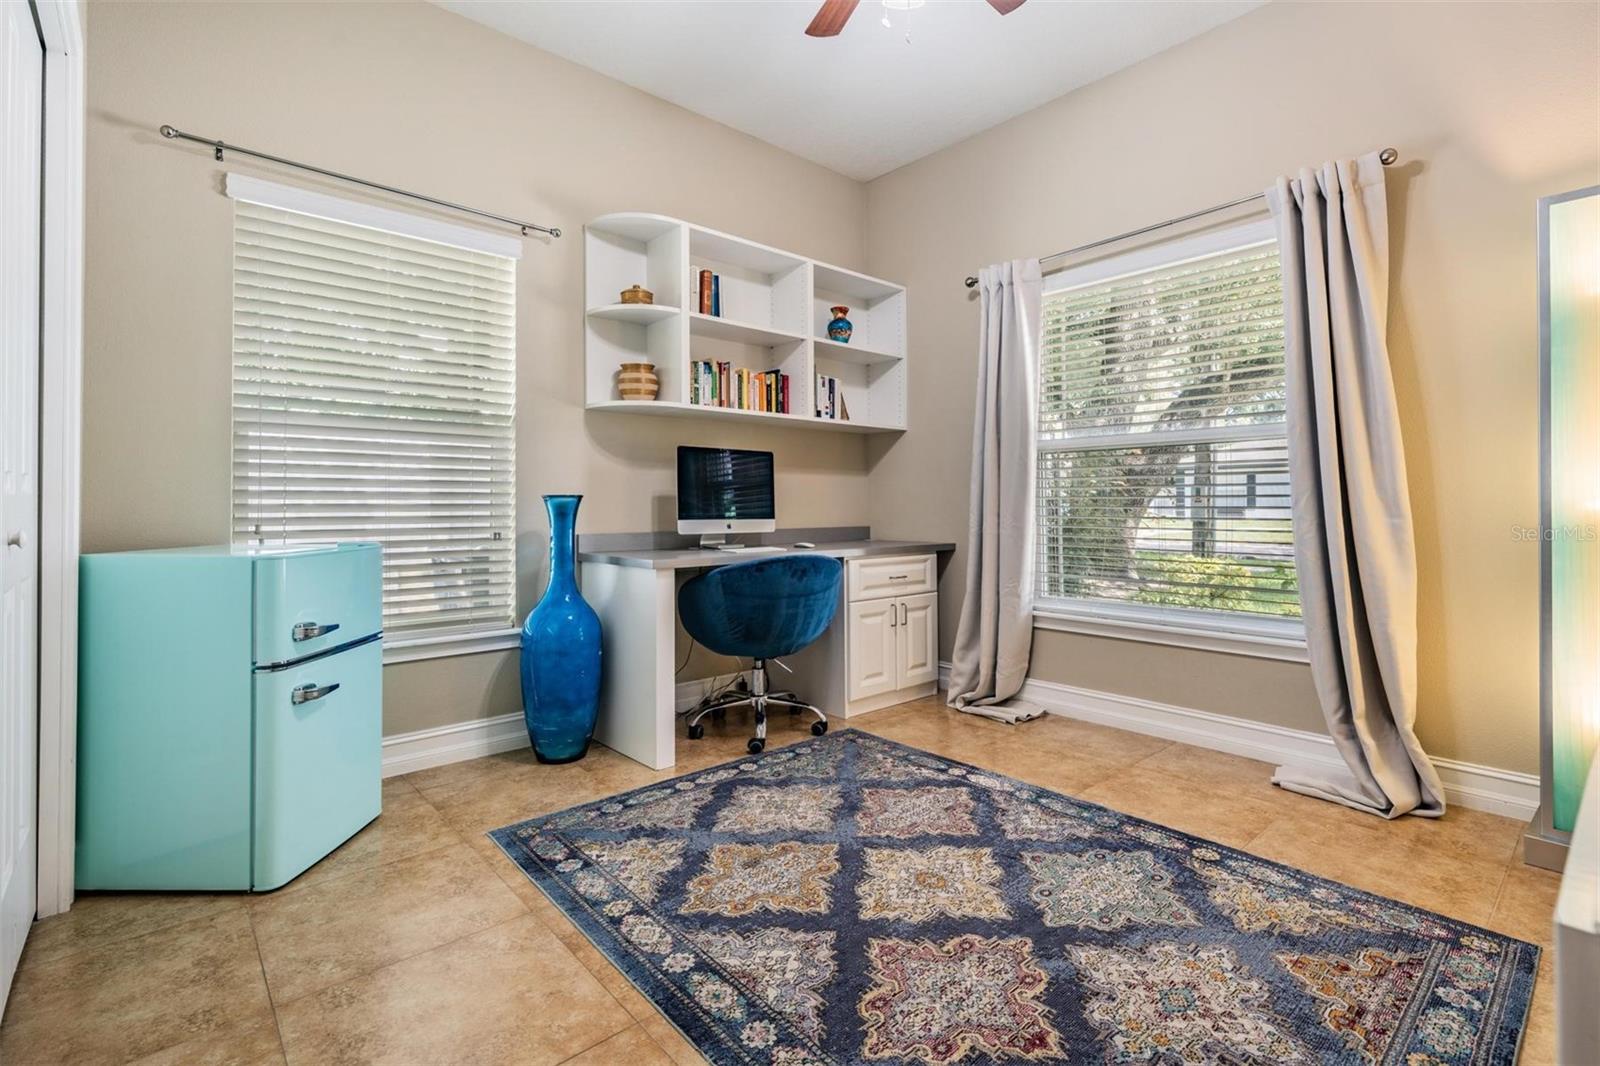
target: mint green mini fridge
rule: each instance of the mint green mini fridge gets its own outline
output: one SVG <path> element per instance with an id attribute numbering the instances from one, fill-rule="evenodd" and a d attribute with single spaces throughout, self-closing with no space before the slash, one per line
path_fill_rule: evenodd
<path id="1" fill-rule="evenodd" d="M 224 546 L 85 555 L 81 561 L 76 882 L 79 889 L 271 890 L 290 881 L 379 815 L 381 783 L 381 556 L 378 544 L 360 544 L 247 549 Z"/>

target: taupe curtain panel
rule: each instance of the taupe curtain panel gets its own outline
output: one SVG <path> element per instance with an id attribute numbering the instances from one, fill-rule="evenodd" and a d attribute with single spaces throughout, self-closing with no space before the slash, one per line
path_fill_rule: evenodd
<path id="1" fill-rule="evenodd" d="M 1390 818 L 1409 813 L 1437 817 L 1445 811 L 1442 783 L 1414 733 L 1417 686 L 1416 562 L 1402 441 L 1386 341 L 1389 259 L 1384 169 L 1376 153 L 1279 178 L 1266 192 L 1279 239 L 1284 293 L 1288 445 L 1296 562 L 1312 674 L 1327 724 L 1348 771 L 1280 767 L 1273 780 L 1282 787 Z"/>
<path id="2" fill-rule="evenodd" d="M 949 687 L 950 706 L 1010 723 L 1038 716 L 1041 710 L 1011 701 L 1025 682 L 1031 652 L 1034 537 L 1033 475 L 1036 463 L 1037 370 L 1041 330 L 1042 275 L 1037 258 L 984 267 L 979 273 L 980 342 L 964 601 L 957 629 Z"/>

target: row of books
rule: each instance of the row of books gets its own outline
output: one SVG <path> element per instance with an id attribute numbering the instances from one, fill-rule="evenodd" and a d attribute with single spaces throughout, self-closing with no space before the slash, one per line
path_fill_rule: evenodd
<path id="1" fill-rule="evenodd" d="M 790 412 L 790 392 L 792 376 L 778 370 L 758 372 L 745 368 L 736 368 L 726 361 L 697 360 L 691 363 L 690 404 L 786 414 Z"/>
<path id="2" fill-rule="evenodd" d="M 828 375 L 818 374 L 816 378 L 815 411 L 817 417 L 833 420 L 849 421 L 850 417 L 843 388 L 838 378 Z"/>
<path id="3" fill-rule="evenodd" d="M 718 317 L 722 314 L 720 298 L 720 276 L 708 269 L 698 269 L 691 267 L 690 275 L 695 285 L 694 301 L 692 305 L 699 313 Z"/>

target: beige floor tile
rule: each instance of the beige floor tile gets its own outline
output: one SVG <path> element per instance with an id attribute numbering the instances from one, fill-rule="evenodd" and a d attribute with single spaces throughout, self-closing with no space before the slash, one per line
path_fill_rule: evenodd
<path id="1" fill-rule="evenodd" d="M 679 1031 L 658 1012 L 653 1012 L 651 1017 L 640 1020 L 640 1025 L 677 1066 L 707 1066 L 707 1061 Z"/>
<path id="2" fill-rule="evenodd" d="M 1561 875 L 1524 865 L 1511 865 L 1507 871 L 1487 926 L 1497 931 L 1544 947 L 1548 952 L 1553 944 L 1554 911 Z"/>
<path id="3" fill-rule="evenodd" d="M 271 1022 L 272 1013 L 246 911 L 243 907 L 105 946 L 21 967 L 12 988 L 0 1037 L 0 1060 L 9 1063 L 121 1063 L 226 1029 Z"/>
<path id="4" fill-rule="evenodd" d="M 527 911 L 525 906 L 469 846 L 461 844 L 379 866 L 366 868 L 260 902 L 250 910 L 273 1001 L 280 1006 L 312 992 L 489 927 Z"/>
<path id="5" fill-rule="evenodd" d="M 1275 767 L 1270 763 L 1175 742 L 1139 761 L 1139 768 L 1154 770 L 1185 779 L 1205 781 L 1214 787 L 1221 787 L 1265 794 L 1274 789 L 1271 780 Z"/>
<path id="6" fill-rule="evenodd" d="M 917 745 L 941 755 L 978 766 L 1067 795 L 1076 795 L 1126 770 L 1127 762 L 1102 758 L 1069 750 L 1059 750 L 1047 745 L 1031 744 L 1019 738 L 988 738 L 984 743 Z"/>
<path id="7" fill-rule="evenodd" d="M 636 1025 L 565 1061 L 565 1066 L 671 1066 L 673 1060 L 654 1041 L 642 1027 Z"/>
<path id="8" fill-rule="evenodd" d="M 407 784 L 403 790 L 386 791 L 383 810 L 379 817 L 321 861 L 274 894 L 252 897 L 253 903 L 273 899 L 284 893 L 303 889 L 356 870 L 386 863 L 461 843 L 462 838 L 436 809 L 413 788 Z"/>
<path id="9" fill-rule="evenodd" d="M 1276 807 L 1279 817 L 1323 826 L 1325 835 L 1333 835 L 1347 827 L 1369 828 L 1382 819 L 1344 806 L 1282 789 L 1270 783 L 1276 766 L 1269 763 L 1176 743 L 1140 762 L 1140 767 L 1226 789 Z M 1416 848 L 1448 856 L 1459 856 L 1502 863 L 1509 861 L 1525 828 L 1523 822 L 1452 805 L 1443 818 L 1404 817 L 1386 822 L 1384 832 Z"/>
<path id="10" fill-rule="evenodd" d="M 1247 851 L 1329 879 L 1478 925 L 1487 925 L 1506 872 L 1506 865 L 1477 859 L 1428 856 L 1393 831 L 1393 823 L 1374 819 L 1372 826 L 1352 826 L 1328 835 L 1302 820 L 1283 819 L 1275 821 L 1245 847 Z"/>
<path id="11" fill-rule="evenodd" d="M 1518 1060 L 1519 1066 L 1555 1066 L 1557 1061 L 1555 1051 L 1555 1000 L 1553 956 L 1547 952 L 1542 958 L 1530 1007 Z M 1577 1066 L 1569 1063 L 1564 1066 Z"/>
<path id="12" fill-rule="evenodd" d="M 634 1025 L 634 1020 L 538 921 L 525 915 L 280 1007 L 280 1023 L 290 1064 L 418 1063 L 558 1063 Z"/>
<path id="13" fill-rule="evenodd" d="M 1194 781 L 1135 766 L 1119 772 L 1080 794 L 1082 799 L 1174 829 L 1233 847 L 1242 848 L 1274 821 L 1275 811 L 1270 805 L 1223 788 L 1210 787 Z"/>
<path id="14" fill-rule="evenodd" d="M 467 761 L 447 764 L 413 772 L 393 780 L 409 784 L 433 804 L 441 809 L 459 802 L 458 791 L 474 789 L 488 779 L 503 779 L 527 772 L 540 766 L 529 747 L 514 750 Z M 578 770 L 583 766 L 581 762 L 567 765 L 568 770 Z"/>
<path id="15" fill-rule="evenodd" d="M 137 1060 L 132 1066 L 284 1066 L 285 1061 L 276 1021 L 269 1019 L 255 1024 L 228 1028 L 202 1036 Z"/>
<path id="16" fill-rule="evenodd" d="M 242 908 L 248 896 L 240 894 L 163 893 L 85 893 L 77 896 L 68 912 L 37 922 L 30 931 L 26 949 L 28 962 L 43 962 L 89 948 L 101 950 L 113 944 L 201 919 L 221 916 Z"/>

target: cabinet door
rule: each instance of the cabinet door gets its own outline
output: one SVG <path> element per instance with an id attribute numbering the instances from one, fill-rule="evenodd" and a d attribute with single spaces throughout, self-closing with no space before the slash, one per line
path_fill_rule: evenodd
<path id="1" fill-rule="evenodd" d="M 848 652 L 849 700 L 856 700 L 892 691 L 897 688 L 897 664 L 896 637 L 898 630 L 898 600 L 877 600 L 850 604 L 848 610 Z"/>
<path id="2" fill-rule="evenodd" d="M 938 670 L 937 594 L 931 593 L 905 598 L 896 602 L 899 613 L 898 623 L 897 688 L 902 689 L 926 684 L 937 680 Z"/>
<path id="3" fill-rule="evenodd" d="M 255 672 L 255 828 L 253 888 L 261 892 L 281 886 L 324 857 L 380 814 L 381 770 L 382 650 L 378 640 L 277 671 Z"/>

